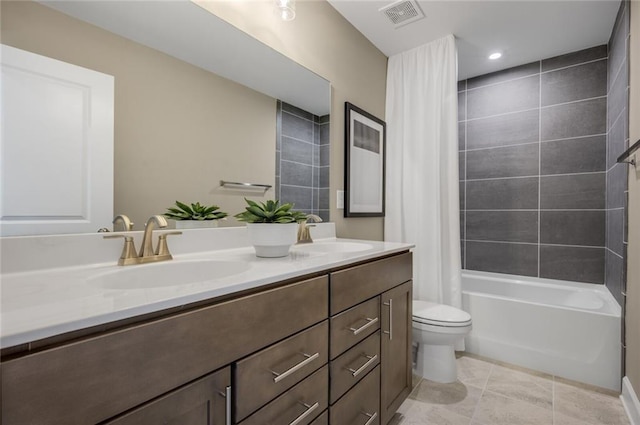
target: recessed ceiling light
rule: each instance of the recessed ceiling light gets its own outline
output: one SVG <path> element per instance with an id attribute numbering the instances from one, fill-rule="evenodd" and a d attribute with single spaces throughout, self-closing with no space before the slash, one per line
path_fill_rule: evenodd
<path id="1" fill-rule="evenodd" d="M 490 60 L 494 60 L 499 59 L 502 55 L 502 53 L 498 52 L 496 52 L 491 54 L 490 53 L 489 58 Z"/>

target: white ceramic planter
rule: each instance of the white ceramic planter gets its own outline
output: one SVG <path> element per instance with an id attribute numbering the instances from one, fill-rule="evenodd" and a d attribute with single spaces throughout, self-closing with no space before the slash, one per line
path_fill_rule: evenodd
<path id="1" fill-rule="evenodd" d="M 210 228 L 214 228 L 218 227 L 218 220 L 176 220 L 175 223 L 176 229 L 193 229 Z"/>
<path id="2" fill-rule="evenodd" d="M 247 228 L 250 240 L 255 249 L 257 257 L 265 257 L 269 258 L 284 257 L 288 255 L 290 247 L 297 241 L 297 223 L 277 224 L 279 223 L 247 223 Z"/>

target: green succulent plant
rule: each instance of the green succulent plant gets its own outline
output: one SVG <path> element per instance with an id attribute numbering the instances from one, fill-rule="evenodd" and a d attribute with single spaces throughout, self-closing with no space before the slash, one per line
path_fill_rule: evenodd
<path id="1" fill-rule="evenodd" d="M 180 221 L 185 220 L 192 220 L 205 221 L 222 219 L 228 215 L 226 212 L 220 211 L 218 206 L 214 205 L 208 206 L 202 205 L 198 202 L 188 205 L 177 200 L 175 203 L 176 207 L 170 207 L 164 215 L 167 218 Z"/>
<path id="2" fill-rule="evenodd" d="M 306 214 L 302 212 L 292 210 L 294 205 L 292 203 L 280 204 L 278 200 L 269 200 L 264 203 L 255 202 L 245 198 L 248 205 L 244 211 L 233 216 L 239 221 L 251 223 L 294 223 L 306 219 Z"/>

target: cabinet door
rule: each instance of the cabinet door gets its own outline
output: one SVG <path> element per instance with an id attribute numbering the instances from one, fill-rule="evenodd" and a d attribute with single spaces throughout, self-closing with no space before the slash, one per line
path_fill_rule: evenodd
<path id="1" fill-rule="evenodd" d="M 225 425 L 230 424 L 230 399 L 231 395 L 230 386 L 230 367 L 226 367 L 178 390 L 172 392 L 140 407 L 112 421 L 108 421 L 105 425 L 154 425 L 158 424 L 175 425 Z"/>
<path id="2" fill-rule="evenodd" d="M 382 330 L 381 357 L 381 424 L 387 424 L 393 415 L 411 391 L 412 370 L 411 357 L 412 331 L 411 317 L 412 313 L 412 282 L 409 281 L 382 294 L 381 301 Z"/>

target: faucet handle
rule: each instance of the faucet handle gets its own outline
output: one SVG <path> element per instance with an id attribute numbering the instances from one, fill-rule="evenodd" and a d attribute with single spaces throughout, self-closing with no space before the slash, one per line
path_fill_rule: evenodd
<path id="1" fill-rule="evenodd" d="M 133 237 L 127 235 L 123 235 L 111 235 L 103 236 L 104 239 L 124 238 L 124 244 L 122 252 L 117 265 L 127 265 L 135 263 L 138 257 L 137 255 Z"/>
<path id="2" fill-rule="evenodd" d="M 168 236 L 176 235 L 180 235 L 183 233 L 180 231 L 176 231 L 172 232 L 168 232 L 160 234 L 158 238 L 158 242 L 157 249 L 154 255 L 161 256 L 167 256 L 171 257 L 171 254 L 168 248 L 167 239 Z"/>

